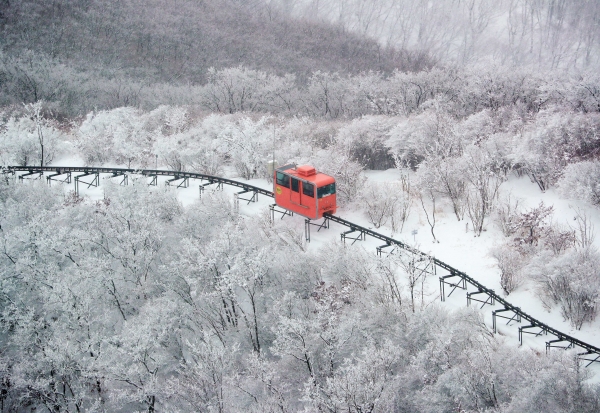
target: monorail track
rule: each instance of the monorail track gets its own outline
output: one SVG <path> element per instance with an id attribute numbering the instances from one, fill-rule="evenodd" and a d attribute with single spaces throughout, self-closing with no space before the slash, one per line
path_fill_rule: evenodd
<path id="1" fill-rule="evenodd" d="M 583 350 L 577 354 L 581 359 L 588 362 L 587 366 L 595 362 L 600 362 L 600 348 L 594 346 L 551 327 L 533 317 L 504 299 L 493 290 L 486 287 L 465 273 L 436 258 L 422 252 L 400 241 L 384 235 L 331 214 L 324 214 L 324 224 L 312 224 L 306 219 L 307 231 L 311 224 L 321 228 L 328 227 L 329 220 L 350 229 L 342 234 L 342 239 L 364 239 L 368 236 L 386 243 L 378 248 L 378 252 L 387 247 L 397 247 L 433 264 L 436 274 L 438 269 L 449 273 L 440 277 L 440 295 L 442 302 L 446 299 L 445 289 L 446 285 L 453 287 L 448 296 L 458 288 L 467 291 L 467 304 L 475 301 L 487 305 L 499 305 L 503 307 L 492 312 L 494 333 L 497 331 L 496 325 L 497 317 L 519 322 L 525 320 L 530 324 L 519 327 L 519 341 L 523 342 L 523 334 L 544 335 L 552 335 L 556 339 L 546 341 L 546 349 L 557 348 Z M 72 173 L 82 173 L 75 177 L 75 187 L 78 188 L 78 182 L 95 186 L 99 185 L 98 174 L 110 174 L 114 177 L 122 176 L 125 183 L 127 175 L 140 175 L 152 178 L 155 185 L 158 176 L 173 177 L 170 181 L 196 179 L 207 182 L 204 186 L 213 184 L 233 186 L 243 190 L 235 195 L 247 193 L 254 193 L 249 202 L 255 200 L 258 194 L 273 198 L 273 192 L 259 187 L 234 180 L 199 173 L 161 170 L 94 167 L 63 167 L 47 166 L 43 167 L 25 166 L 10 166 L 2 168 L 3 174 L 25 173 L 18 175 L 20 179 L 37 175 L 39 177 L 45 176 L 48 182 L 55 181 L 71 183 Z M 83 182 L 81 178 L 95 175 L 96 182 Z M 356 238 L 347 237 L 347 233 L 357 232 L 360 236 Z M 483 294 L 487 299 L 472 298 L 478 294 Z M 509 312 L 510 317 L 499 313 Z M 46 177 L 44 173 L 54 173 Z M 475 289 L 469 292 L 468 288 Z M 533 333 L 530 329 L 536 329 Z"/>

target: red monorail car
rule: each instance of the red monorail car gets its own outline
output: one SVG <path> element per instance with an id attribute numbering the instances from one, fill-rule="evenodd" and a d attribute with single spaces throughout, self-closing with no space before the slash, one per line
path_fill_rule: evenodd
<path id="1" fill-rule="evenodd" d="M 314 167 L 306 165 L 297 167 L 294 165 L 286 165 L 276 169 L 274 175 L 274 195 L 276 204 L 283 208 L 294 212 L 311 219 L 320 219 L 325 212 L 333 214 L 336 212 L 336 188 L 335 179 L 328 175 L 321 173 L 317 173 Z"/>

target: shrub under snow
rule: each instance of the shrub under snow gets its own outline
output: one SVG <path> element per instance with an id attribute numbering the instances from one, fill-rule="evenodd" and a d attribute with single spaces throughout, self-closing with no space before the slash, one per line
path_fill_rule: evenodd
<path id="1" fill-rule="evenodd" d="M 585 161 L 572 164 L 566 167 L 563 175 L 558 184 L 560 190 L 564 196 L 587 201 L 595 205 L 600 207 L 600 161 Z"/>
<path id="2" fill-rule="evenodd" d="M 530 274 L 541 284 L 544 292 L 552 302 L 559 305 L 563 316 L 570 321 L 575 328 L 580 329 L 584 323 L 595 319 L 600 301 L 600 254 L 597 250 L 589 248 L 581 250 L 571 250 L 557 257 L 553 257 L 548 254 L 541 254 L 528 269 Z"/>

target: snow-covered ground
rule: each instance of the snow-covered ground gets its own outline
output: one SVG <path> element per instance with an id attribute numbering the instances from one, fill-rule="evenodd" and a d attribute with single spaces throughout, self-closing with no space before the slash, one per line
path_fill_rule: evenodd
<path id="1" fill-rule="evenodd" d="M 487 287 L 503 295 L 500 285 L 500 273 L 495 260 L 489 254 L 491 249 L 505 241 L 503 234 L 490 219 L 486 219 L 486 229 L 480 237 L 474 237 L 473 232 L 467 226 L 468 218 L 458 222 L 449 204 L 440 204 L 436 211 L 435 234 L 440 243 L 434 243 L 422 207 L 414 201 L 409 216 L 401 233 L 392 234 L 391 228 L 383 227 L 373 230 L 397 239 L 437 258 L 466 273 Z M 527 281 L 505 299 L 541 321 L 563 332 L 600 348 L 600 319 L 584 324 L 581 330 L 574 329 L 561 315 L 558 306 L 548 309 L 540 299 L 540 293 L 532 281 Z M 572 225 L 575 214 L 573 207 L 579 207 L 586 211 L 595 228 L 600 228 L 600 211 L 581 202 L 563 199 L 552 189 L 544 193 L 526 177 L 513 176 L 501 186 L 502 193 L 521 199 L 524 207 L 535 207 L 542 201 L 545 205 L 554 207 L 553 221 Z M 311 231 L 311 241 L 307 248 L 319 248 L 325 244 L 340 239 L 340 233 L 347 228 L 331 222 L 330 228 L 316 232 L 316 228 Z M 199 199 L 199 181 L 190 180 L 189 188 L 173 188 L 184 207 Z M 240 213 L 244 215 L 256 214 L 266 211 L 273 200 L 267 197 L 259 196 L 258 202 L 249 204 L 244 201 L 240 201 Z M 338 208 L 337 216 L 366 227 L 371 227 L 365 215 L 355 207 Z M 395 169 L 384 171 L 366 171 L 368 182 L 390 182 L 400 179 L 400 171 Z M 505 336 L 508 343 L 518 347 L 518 323 L 512 322 L 507 326 L 500 318 L 498 324 L 499 335 Z M 535 337 L 531 335 L 525 335 L 523 345 L 544 353 L 548 336 Z M 439 281 L 437 277 L 429 277 L 426 289 L 429 304 L 439 300 Z M 466 293 L 457 289 L 445 302 L 448 309 L 466 305 Z M 80 194 L 95 200 L 103 197 L 102 180 L 100 187 L 88 187 L 80 183 Z M 285 216 L 286 224 L 303 231 L 304 218 L 299 216 Z M 376 253 L 374 249 L 382 243 L 378 239 L 368 239 L 354 244 Z M 68 158 L 53 163 L 60 166 L 77 166 L 83 164 L 80 159 Z M 492 308 L 487 305 L 481 310 L 487 325 L 492 326 Z M 247 181 L 253 185 L 271 190 L 273 184 L 261 179 Z M 594 373 L 592 380 L 600 382 L 600 366 L 589 367 Z M 246 181 L 236 176 L 234 170 L 226 170 L 224 177 Z M 232 195 L 241 189 L 225 186 L 224 191 Z M 159 185 L 165 186 L 168 177 L 159 177 Z M 73 185 L 66 185 L 65 190 L 71 190 Z M 106 166 L 125 167 L 122 165 L 102 165 Z M 595 243 L 598 247 L 600 240 L 596 239 Z M 210 185 L 205 191 L 212 191 Z M 159 164 L 159 169 L 167 169 Z"/>

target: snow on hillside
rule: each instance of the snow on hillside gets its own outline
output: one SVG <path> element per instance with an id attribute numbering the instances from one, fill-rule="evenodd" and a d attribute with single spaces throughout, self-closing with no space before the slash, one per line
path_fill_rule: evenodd
<path id="1" fill-rule="evenodd" d="M 414 201 L 409 216 L 401 233 L 392 233 L 391 228 L 383 226 L 373 230 L 399 240 L 439 259 L 466 273 L 484 285 L 502 294 L 499 269 L 494 258 L 489 255 L 490 249 L 504 242 L 504 235 L 490 219 L 486 219 L 486 228 L 480 237 L 474 237 L 466 219 L 458 222 L 449 204 L 442 204 L 436 207 L 438 221 L 435 226 L 435 233 L 439 243 L 434 243 L 421 206 Z M 540 298 L 541 293 L 530 279 L 505 298 L 532 316 L 558 330 L 596 346 L 600 346 L 600 319 L 584 324 L 581 330 L 576 330 L 562 316 L 557 306 L 547 308 Z M 571 226 L 575 215 L 573 207 L 583 208 L 590 217 L 595 228 L 600 228 L 600 211 L 580 201 L 562 199 L 553 188 L 543 193 L 526 177 L 511 176 L 501 189 L 503 195 L 509 194 L 522 200 L 524 207 L 536 207 L 542 200 L 545 205 L 554 207 L 553 221 Z M 311 240 L 307 248 L 316 250 L 329 243 L 339 242 L 341 232 L 348 229 L 332 222 L 329 229 L 311 230 Z M 355 204 L 345 208 L 340 208 L 335 215 L 368 228 L 373 227 Z M 393 168 L 386 171 L 366 171 L 367 185 L 371 182 L 392 182 L 400 179 L 401 171 Z M 260 196 L 258 203 L 248 204 L 241 200 L 240 211 L 241 215 L 251 215 L 265 212 L 274 200 Z M 173 189 L 184 206 L 192 204 L 199 198 L 198 182 L 191 182 L 188 188 Z M 508 327 L 505 322 L 499 321 L 499 335 L 506 336 L 510 346 L 518 347 L 518 323 L 512 321 Z M 437 277 L 429 276 L 425 290 L 428 304 L 439 301 L 439 281 Z M 466 305 L 466 293 L 457 289 L 443 304 L 451 310 Z M 224 176 L 270 190 L 273 185 L 263 179 L 245 180 L 237 176 L 233 169 L 227 167 Z M 545 351 L 546 336 L 538 338 L 531 335 L 525 335 L 524 346 L 533 348 L 540 352 Z M 368 238 L 353 245 L 357 248 L 363 248 L 374 253 L 381 241 Z M 101 184 L 98 188 L 81 188 L 81 194 L 92 199 L 100 199 L 103 195 L 103 189 Z M 284 218 L 286 224 L 301 232 L 304 227 L 304 218 L 299 216 Z M 81 160 L 74 158 L 65 158 L 54 164 L 68 166 L 77 166 Z M 481 309 L 487 324 L 491 329 L 492 319 L 490 305 Z M 594 372 L 593 381 L 600 381 L 600 366 L 593 365 L 589 369 Z M 224 191 L 233 197 L 238 188 L 225 187 Z M 159 185 L 165 185 L 167 177 L 159 178 Z M 123 165 L 103 165 L 105 166 L 124 167 Z M 600 246 L 600 241 L 596 238 L 595 245 Z M 168 169 L 160 165 L 158 169 Z M 205 191 L 211 191 L 210 186 Z"/>

